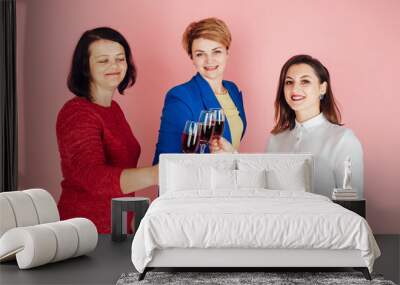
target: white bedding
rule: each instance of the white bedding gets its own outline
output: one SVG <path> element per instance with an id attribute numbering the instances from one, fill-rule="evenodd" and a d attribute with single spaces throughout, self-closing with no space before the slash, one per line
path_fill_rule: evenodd
<path id="1" fill-rule="evenodd" d="M 380 254 L 379 248 L 365 219 L 354 213 L 334 203 L 324 196 L 305 192 L 256 189 L 243 189 L 239 191 L 218 190 L 218 192 L 196 191 L 169 192 L 154 200 L 142 221 L 137 231 L 132 244 L 132 261 L 136 269 L 141 273 L 152 258 L 155 249 L 176 248 L 255 248 L 326 249 L 359 249 L 366 265 L 372 273 L 373 262 Z"/>

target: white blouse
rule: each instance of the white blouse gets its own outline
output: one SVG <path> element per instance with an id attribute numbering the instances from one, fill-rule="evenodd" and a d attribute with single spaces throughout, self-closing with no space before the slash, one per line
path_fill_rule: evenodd
<path id="1" fill-rule="evenodd" d="M 361 143 L 350 129 L 330 123 L 322 113 L 315 117 L 302 123 L 296 122 L 294 130 L 287 130 L 276 135 L 272 135 L 268 141 L 267 152 L 301 153 L 305 152 L 313 154 L 315 170 L 314 173 L 314 192 L 326 196 L 330 198 L 334 188 L 342 188 L 344 175 L 344 162 L 348 155 L 351 159 L 352 178 L 351 183 L 352 188 L 358 192 L 358 198 L 363 198 L 363 152 Z"/>

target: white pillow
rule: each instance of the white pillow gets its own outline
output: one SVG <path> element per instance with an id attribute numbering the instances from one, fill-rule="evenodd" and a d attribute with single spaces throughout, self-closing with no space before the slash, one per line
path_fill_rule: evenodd
<path id="1" fill-rule="evenodd" d="M 219 169 L 232 170 L 237 169 L 236 163 L 237 165 L 237 163 L 235 159 L 214 159 L 210 164 L 210 161 L 206 161 L 207 166 L 212 165 L 212 168 Z M 219 156 L 224 156 L 222 155 L 221 155 Z"/>
<path id="2" fill-rule="evenodd" d="M 168 191 L 180 191 L 202 189 L 211 189 L 211 167 L 203 166 L 198 166 L 191 164 L 186 165 L 186 164 L 169 163 L 168 168 L 168 174 L 167 185 Z"/>
<path id="3" fill-rule="evenodd" d="M 212 167 L 212 172 L 211 170 L 212 176 L 212 189 L 215 190 L 222 190 L 220 189 L 229 190 L 236 190 L 237 188 L 236 170 L 228 169 L 220 169 Z"/>
<path id="4" fill-rule="evenodd" d="M 212 190 L 236 190 L 242 188 L 267 188 L 267 178 L 265 169 L 263 170 L 238 170 L 220 169 L 212 168 Z"/>
<path id="5" fill-rule="evenodd" d="M 267 188 L 267 173 L 265 169 L 261 169 L 263 170 L 236 170 L 237 187 L 240 188 Z"/>
<path id="6" fill-rule="evenodd" d="M 271 169 L 267 170 L 267 175 L 268 189 L 279 190 L 305 191 L 310 191 L 309 189 L 308 182 L 306 178 L 306 172 L 305 165 L 303 164 L 295 168 Z"/>
<path id="7" fill-rule="evenodd" d="M 267 171 L 266 177 L 268 189 L 281 190 L 305 191 L 312 192 L 311 172 L 310 165 L 308 160 L 300 160 L 296 158 L 269 158 L 248 159 L 242 159 L 238 160 L 238 166 L 240 170 L 250 170 L 254 171 L 264 169 Z"/>

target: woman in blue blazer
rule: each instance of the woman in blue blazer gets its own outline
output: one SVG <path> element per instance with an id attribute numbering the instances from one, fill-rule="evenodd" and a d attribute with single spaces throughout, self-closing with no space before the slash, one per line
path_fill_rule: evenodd
<path id="1" fill-rule="evenodd" d="M 223 137 L 231 143 L 237 150 L 246 128 L 246 120 L 241 92 L 233 82 L 222 80 L 227 60 L 229 56 L 228 52 L 231 41 L 231 35 L 228 28 L 224 22 L 215 18 L 209 18 L 196 22 L 190 23 L 183 36 L 183 45 L 198 72 L 190 81 L 170 89 L 166 96 L 162 113 L 158 140 L 153 164 L 157 164 L 161 153 L 182 153 L 181 138 L 183 129 L 187 120 L 198 121 L 201 111 L 213 108 L 222 108 L 226 115 L 226 119 Z"/>

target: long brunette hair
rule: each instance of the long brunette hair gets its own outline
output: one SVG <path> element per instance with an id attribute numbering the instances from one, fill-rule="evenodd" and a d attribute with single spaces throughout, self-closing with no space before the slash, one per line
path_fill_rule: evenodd
<path id="1" fill-rule="evenodd" d="M 320 110 L 324 115 L 328 121 L 334 124 L 341 125 L 341 116 L 340 111 L 335 101 L 332 91 L 329 72 L 325 66 L 318 60 L 308 55 L 297 55 L 290 58 L 284 65 L 281 70 L 280 75 L 278 88 L 275 101 L 275 125 L 270 133 L 274 134 L 278 134 L 288 129 L 291 130 L 295 127 L 295 112 L 290 107 L 286 101 L 284 91 L 285 81 L 288 69 L 293 65 L 298 64 L 306 64 L 312 67 L 320 83 L 327 82 L 327 88 L 326 93 L 320 101 Z"/>

